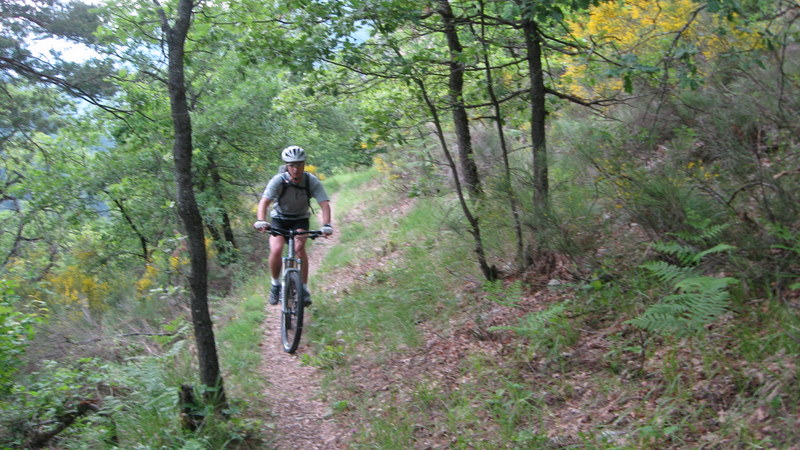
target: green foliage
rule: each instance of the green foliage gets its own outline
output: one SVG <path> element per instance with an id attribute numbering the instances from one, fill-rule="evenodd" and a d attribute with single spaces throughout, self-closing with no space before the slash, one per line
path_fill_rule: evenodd
<path id="1" fill-rule="evenodd" d="M 516 306 L 516 304 L 524 298 L 523 291 L 523 285 L 521 281 L 517 280 L 507 285 L 506 285 L 500 280 L 488 281 L 483 284 L 483 289 L 486 294 L 486 299 L 504 306 Z"/>
<path id="2" fill-rule="evenodd" d="M 8 432 L 1 434 L 0 445 L 23 445 L 27 435 L 42 424 L 46 424 L 44 429 L 57 426 L 65 414 L 75 411 L 79 403 L 95 398 L 97 385 L 105 381 L 105 377 L 97 362 L 89 359 L 84 359 L 67 364 L 61 364 L 54 361 L 44 361 L 42 370 L 28 376 L 25 383 L 14 385 L 9 395 L 2 399 L 3 412 L 0 416 L 0 426 Z M 78 423 L 69 430 L 69 434 L 79 434 L 89 422 L 82 418 Z"/>
<path id="3" fill-rule="evenodd" d="M 366 232 L 349 237 L 346 246 L 349 259 L 343 259 L 342 254 L 334 251 L 328 253 L 319 274 L 346 268 L 348 264 L 359 267 L 362 258 L 372 258 L 375 252 L 399 252 L 386 264 L 361 274 L 360 284 L 349 289 L 345 297 L 339 302 L 320 302 L 320 311 L 310 329 L 311 339 L 316 340 L 315 353 L 338 363 L 337 351 L 343 344 L 345 352 L 351 351 L 354 345 L 367 342 L 377 355 L 418 344 L 421 338 L 420 332 L 414 324 L 429 320 L 432 316 L 441 314 L 454 304 L 454 298 L 442 294 L 447 292 L 446 279 L 429 262 L 434 255 L 450 253 L 438 247 L 427 231 L 437 229 L 435 203 L 422 200 L 407 215 L 396 223 L 377 219 L 368 223 Z M 386 193 L 377 194 L 359 190 L 345 194 L 359 197 L 364 195 L 383 199 Z M 403 246 L 398 250 L 394 242 L 407 242 L 417 239 L 420 247 Z M 344 197 L 341 191 L 339 199 L 347 203 L 351 201 Z M 385 205 L 380 202 L 369 207 L 380 208 Z"/>
<path id="4" fill-rule="evenodd" d="M 739 281 L 732 278 L 716 278 L 704 276 L 680 279 L 671 286 L 679 293 L 663 297 L 660 303 L 650 307 L 640 316 L 626 322 L 647 331 L 682 336 L 700 333 L 704 330 L 706 326 L 714 322 L 727 311 L 730 305 L 730 293 L 726 290 L 732 285 Z M 649 267 L 650 271 L 654 269 L 657 276 L 662 276 L 663 269 Z"/>
<path id="5" fill-rule="evenodd" d="M 253 397 L 250 401 L 257 405 L 257 393 L 261 392 L 264 380 L 260 378 L 260 367 L 263 335 L 260 331 L 265 317 L 264 304 L 265 298 L 260 294 L 261 290 L 257 285 L 257 280 L 269 280 L 265 277 L 254 276 L 250 279 L 256 281 L 240 289 L 242 295 L 241 299 L 228 305 L 221 312 L 222 316 L 230 318 L 218 322 L 218 331 L 216 332 L 221 364 L 227 370 L 226 383 L 228 394 L 244 397 Z"/>
<path id="6" fill-rule="evenodd" d="M 339 171 L 333 176 L 325 179 L 326 192 L 333 193 L 341 191 L 345 191 L 348 193 L 343 199 L 338 202 L 345 201 L 345 207 L 348 208 L 364 200 L 357 193 L 365 190 L 361 187 L 367 184 L 378 176 L 374 170 L 361 170 L 357 171 Z"/>
<path id="7" fill-rule="evenodd" d="M 196 412 L 207 419 L 199 430 L 191 434 L 184 433 L 180 420 L 177 382 L 172 372 L 175 358 L 186 351 L 183 346 L 179 345 L 162 357 L 138 358 L 125 364 L 112 364 L 90 359 L 83 359 L 72 363 L 45 361 L 40 370 L 27 376 L 19 383 L 14 385 L 11 394 L 1 397 L 0 430 L 0 446 L 22 447 L 35 429 L 40 432 L 56 427 L 69 415 L 75 413 L 81 403 L 90 402 L 96 407 L 58 434 L 59 444 L 65 448 L 107 448 L 113 445 L 128 448 L 142 447 L 153 448 L 222 448 L 233 442 L 240 442 L 256 433 L 255 422 L 236 417 L 227 422 L 213 414 L 213 407 L 200 401 Z M 238 414 L 240 410 L 234 401 L 228 414 Z M 197 398 L 203 399 L 204 390 L 198 387 Z"/>
<path id="8" fill-rule="evenodd" d="M 314 354 L 303 354 L 299 356 L 304 365 L 305 364 L 324 369 L 331 369 L 340 365 L 346 360 L 347 354 L 343 345 L 330 345 L 319 343 Z"/>
<path id="9" fill-rule="evenodd" d="M 735 247 L 723 243 L 702 251 L 697 251 L 688 246 L 674 242 L 654 243 L 653 247 L 660 252 L 677 257 L 682 265 L 676 265 L 663 261 L 652 261 L 641 265 L 659 280 L 669 285 L 669 290 L 675 292 L 662 298 L 658 304 L 651 306 L 640 316 L 626 322 L 647 331 L 679 336 L 700 334 L 706 326 L 714 322 L 730 308 L 730 287 L 738 282 L 736 278 L 726 277 L 718 278 L 698 274 L 696 266 L 706 256 L 727 251 Z M 705 236 L 709 233 L 701 233 L 697 240 Z"/>
<path id="10" fill-rule="evenodd" d="M 696 266 L 706 256 L 731 250 L 737 248 L 727 244 L 718 244 L 711 248 L 698 252 L 692 247 L 672 241 L 670 242 L 659 242 L 653 243 L 652 247 L 659 252 L 675 256 L 682 265 L 687 266 Z"/>
<path id="11" fill-rule="evenodd" d="M 21 358 L 26 347 L 35 334 L 35 325 L 43 320 L 42 311 L 36 313 L 24 312 L 19 311 L 20 301 L 14 290 L 15 286 L 10 282 L 4 279 L 0 279 L 0 396 L 9 393 L 12 389 L 12 377 L 21 364 Z"/>
<path id="12" fill-rule="evenodd" d="M 555 304 L 537 312 L 527 314 L 519 319 L 518 326 L 503 326 L 491 327 L 490 330 L 509 330 L 528 339 L 531 353 L 542 350 L 550 358 L 556 358 L 563 349 L 575 343 L 579 336 L 568 315 L 568 302 Z"/>
<path id="13" fill-rule="evenodd" d="M 501 121 L 510 141 L 512 187 L 496 182 L 497 142 L 473 137 L 489 200 L 530 190 L 529 103 L 516 93 L 528 88 L 529 75 L 514 49 L 524 47 L 518 20 L 535 19 L 541 34 L 575 46 L 577 58 L 544 57 L 565 83 L 546 75 L 548 94 L 564 89 L 592 98 L 636 92 L 636 100 L 593 105 L 604 117 L 588 118 L 583 108 L 562 112 L 566 99 L 549 95 L 548 117 L 563 117 L 564 131 L 548 128 L 553 208 L 547 215 L 531 214 L 530 199 L 521 196 L 524 222 L 534 231 L 530 244 L 570 256 L 570 274 L 592 274 L 588 306 L 606 315 L 589 319 L 592 324 L 627 316 L 634 303 L 657 294 L 661 301 L 630 323 L 651 332 L 679 335 L 698 333 L 728 310 L 735 280 L 707 275 L 737 272 L 759 306 L 738 348 L 752 362 L 765 353 L 796 355 L 794 303 L 798 287 L 798 200 L 797 93 L 796 22 L 787 1 L 525 2 L 452 3 L 464 49 L 457 59 L 465 64 L 465 99 L 474 125 L 496 114 L 485 107 L 490 80 L 478 76 L 485 55 L 492 66 L 493 88 L 504 101 Z M 343 247 L 331 250 L 324 271 L 359 270 L 363 259 L 391 254 L 389 263 L 360 272 L 357 286 L 322 294 L 337 297 L 337 302 L 321 302 L 309 336 L 321 335 L 306 362 L 331 370 L 345 369 L 358 341 L 379 357 L 422 343 L 419 323 L 449 323 L 460 297 L 475 294 L 454 285 L 472 277 L 470 242 L 447 230 L 464 231 L 462 215 L 453 214 L 452 185 L 441 169 L 443 159 L 415 81 L 422 81 L 439 113 L 447 110 L 447 89 L 440 61 L 448 60 L 437 14 L 406 0 L 386 2 L 304 2 L 300 11 L 293 3 L 237 2 L 195 9 L 186 62 L 192 108 L 196 187 L 205 225 L 217 232 L 229 218 L 239 244 L 246 247 L 253 200 L 240 201 L 242 192 L 257 191 L 277 166 L 277 151 L 289 142 L 304 145 L 324 174 L 340 172 L 326 183 L 330 191 L 350 190 L 373 179 L 374 173 L 346 173 L 347 168 L 369 164 L 375 154 L 387 155 L 385 177 L 402 194 L 422 200 L 408 220 L 391 224 L 383 206 L 394 199 L 370 194 L 341 196 L 336 207 Z M 95 114 L 87 104 L 77 109 L 60 95 L 26 84 L 13 69 L 2 69 L 0 249 L 4 273 L 18 283 L 0 304 L 0 381 L 29 382 L 19 395 L 49 400 L 33 408 L 64 408 L 52 393 L 62 388 L 76 399 L 93 390 L 49 365 L 29 380 L 17 379 L 36 316 L 19 304 L 50 289 L 54 303 L 71 298 L 76 306 L 131 320 L 92 315 L 97 329 L 165 323 L 162 330 L 178 334 L 151 338 L 146 347 L 166 355 L 158 365 L 137 353 L 140 343 L 127 343 L 130 366 L 95 368 L 135 392 L 104 399 L 128 447 L 222 447 L 226 434 L 183 436 L 174 420 L 174 389 L 188 374 L 187 323 L 165 310 L 185 303 L 185 256 L 176 215 L 169 145 L 172 133 L 164 85 L 156 9 L 143 2 L 107 4 L 101 30 L 91 36 L 95 18 L 81 7 L 48 9 L 13 0 L 8 8 L 59 19 L 43 28 L 103 44 L 118 59 L 116 114 Z M 444 394 L 432 383 L 421 387 L 413 405 L 397 407 L 376 419 L 375 434 L 361 440 L 365 445 L 410 446 L 432 416 L 417 420 L 418 409 L 442 402 L 456 447 L 473 445 L 485 437 L 461 424 L 483 421 L 468 393 Z M 229 327 L 220 333 L 223 359 L 243 392 L 257 383 L 257 325 L 263 312 L 254 300 L 244 309 L 214 315 Z M 488 396 L 508 446 L 554 445 L 519 427 L 525 420 L 540 421 L 529 385 L 500 378 Z M 587 314 L 575 303 L 548 307 L 504 328 L 526 338 L 532 350 L 553 354 L 575 342 L 578 327 L 565 308 Z M 646 416 L 628 442 L 649 446 L 676 445 L 689 428 L 666 401 L 662 411 L 643 404 Z M 490 254 L 507 263 L 512 222 L 507 207 L 477 206 Z M 109 421 L 98 415 L 77 426 L 64 442 L 74 447 L 105 447 Z M 496 282 L 482 288 L 492 303 L 514 307 L 529 286 Z M 643 257 L 631 244 L 654 239 L 663 259 L 642 265 L 659 286 L 628 269 Z M 35 39 L 36 27 L 14 22 L 22 15 L 12 14 L 1 34 L 12 44 Z M 767 439 L 728 426 L 743 445 L 774 445 Z M 344 213 L 361 207 L 376 220 L 351 223 Z M 12 398 L 2 409 L 29 419 Z M 722 242 L 735 242 L 741 251 L 730 259 Z M 366 46 L 353 36 L 358 29 L 372 35 Z M 488 373 L 511 358 L 502 357 L 483 368 Z M 477 21 L 480 10 L 503 22 Z M 579 162 L 567 160 L 578 151 L 591 157 Z M 564 17 L 580 29 L 555 26 Z M 104 92 L 105 84 L 95 82 L 90 92 Z M 798 403 L 776 394 L 771 402 Z M 646 350 L 627 344 L 619 353 Z M 58 76 L 78 73 L 64 65 Z M 445 122 L 444 139 L 450 142 L 451 131 Z M 726 15 L 724 24 L 708 12 Z M 334 67 L 356 68 L 348 74 Z"/>
<path id="14" fill-rule="evenodd" d="M 519 431 L 519 426 L 538 422 L 538 414 L 541 410 L 535 399 L 534 393 L 523 384 L 505 380 L 504 386 L 494 391 L 488 400 L 487 404 L 490 411 L 500 425 L 502 440 L 514 442 L 518 445 L 525 445 L 544 444 L 545 438 L 531 433 L 527 430 Z"/>
<path id="15" fill-rule="evenodd" d="M 782 279 L 780 284 L 783 284 L 782 280 L 787 279 L 794 282 L 787 287 L 791 290 L 800 290 L 800 281 L 798 281 L 798 276 L 797 267 L 800 266 L 800 234 L 788 227 L 779 223 L 772 223 L 767 226 L 769 232 L 781 241 L 781 243 L 773 244 L 772 248 L 783 252 L 784 257 L 779 260 L 781 267 L 777 276 Z"/>

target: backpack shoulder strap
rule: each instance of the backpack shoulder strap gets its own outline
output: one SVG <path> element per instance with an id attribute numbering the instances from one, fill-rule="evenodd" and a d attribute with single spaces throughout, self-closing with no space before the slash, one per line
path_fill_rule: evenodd
<path id="1" fill-rule="evenodd" d="M 314 216 L 316 213 L 311 203 L 311 199 L 312 197 L 310 189 L 310 182 L 311 178 L 307 172 L 304 172 L 304 187 L 306 191 L 308 206 Z"/>

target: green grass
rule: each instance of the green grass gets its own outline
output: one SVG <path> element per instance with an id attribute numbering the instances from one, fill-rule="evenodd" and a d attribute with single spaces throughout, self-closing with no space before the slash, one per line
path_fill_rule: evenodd
<path id="1" fill-rule="evenodd" d="M 332 206 L 333 212 L 333 223 L 341 244 L 330 249 L 325 262 L 319 269 L 320 273 L 348 265 L 357 258 L 362 256 L 368 246 L 372 242 L 371 237 L 380 231 L 381 225 L 380 221 L 358 222 L 348 220 L 349 211 L 359 208 L 366 208 L 366 215 L 376 215 L 384 200 L 389 201 L 383 194 L 377 196 L 374 190 L 365 189 L 362 187 L 380 176 L 375 170 L 368 171 L 339 174 L 326 180 L 326 188 L 330 185 L 329 193 L 336 192 L 336 199 Z M 315 280 L 309 281 L 314 286 Z"/>
<path id="2" fill-rule="evenodd" d="M 435 242 L 443 240 L 438 236 L 439 226 L 435 220 L 434 203 L 421 201 L 411 213 L 396 224 L 380 220 L 364 223 L 360 222 L 343 226 L 342 237 L 344 242 L 327 255 L 320 273 L 345 266 L 351 262 L 358 263 L 358 258 L 372 258 L 376 247 L 397 245 L 402 253 L 402 260 L 393 259 L 387 264 L 368 271 L 359 285 L 350 288 L 350 294 L 336 302 L 321 302 L 315 322 L 311 328 L 315 340 L 326 343 L 342 338 L 351 345 L 359 345 L 364 342 L 373 342 L 377 347 L 375 351 L 388 354 L 400 348 L 414 347 L 420 343 L 420 336 L 416 324 L 432 317 L 436 309 L 453 303 L 453 299 L 443 294 L 450 291 L 437 267 L 430 266 L 430 261 L 437 258 L 431 254 L 437 252 Z M 389 231 L 386 239 L 376 241 L 373 234 L 362 230 Z M 402 245 L 415 242 L 420 245 Z"/>
<path id="3" fill-rule="evenodd" d="M 471 237 L 455 233 L 444 224 L 441 201 L 433 199 L 418 199 L 414 208 L 403 218 L 390 222 L 381 218 L 345 225 L 354 232 L 342 231 L 343 250 L 331 249 L 323 263 L 319 284 L 324 284 L 324 274 L 363 257 L 372 258 L 377 246 L 399 251 L 390 260 L 364 274 L 355 286 L 348 287 L 349 293 L 333 301 L 327 299 L 315 304 L 315 321 L 307 335 L 314 348 L 314 354 L 304 360 L 326 370 L 330 379 L 337 379 L 336 388 L 331 381 L 327 383 L 331 396 L 337 399 L 336 404 L 359 405 L 382 401 L 367 394 L 348 391 L 347 383 L 340 380 L 347 377 L 347 365 L 354 355 L 364 354 L 377 361 L 422 345 L 419 323 L 446 324 L 458 311 L 459 299 L 453 294 L 464 280 L 454 278 L 448 270 L 477 274 L 471 252 Z M 448 394 L 421 383 L 411 403 L 398 405 L 384 409 L 377 415 L 372 410 L 361 412 L 362 418 L 370 423 L 356 437 L 357 441 L 375 448 L 397 448 L 405 444 L 412 447 L 418 433 L 445 432 L 459 437 L 455 448 L 470 448 L 480 437 L 480 432 L 469 429 L 482 422 L 475 412 L 473 393 L 479 389 L 466 386 L 470 392 Z M 385 231 L 385 238 L 378 240 L 364 230 Z M 338 199 L 339 203 L 350 204 L 343 191 Z M 370 198 L 388 196 L 386 192 L 372 192 Z M 447 416 L 443 424 L 433 417 Z M 432 266 L 431 261 L 442 261 Z"/>
<path id="4" fill-rule="evenodd" d="M 234 300 L 229 310 L 223 313 L 225 317 L 224 324 L 219 328 L 217 333 L 220 362 L 225 371 L 224 377 L 231 388 L 233 395 L 246 396 L 260 393 L 264 385 L 264 381 L 259 371 L 261 360 L 261 349 L 259 345 L 264 337 L 260 330 L 265 317 L 264 308 L 264 299 L 261 293 L 263 281 L 267 279 L 266 275 L 252 277 L 252 282 L 240 288 L 238 293 L 239 297 Z"/>
<path id="5" fill-rule="evenodd" d="M 346 192 L 350 193 L 359 191 L 359 188 L 365 184 L 380 176 L 374 168 L 369 170 L 342 172 L 330 177 L 327 177 L 324 181 L 326 191 L 330 194 L 340 192 Z"/>

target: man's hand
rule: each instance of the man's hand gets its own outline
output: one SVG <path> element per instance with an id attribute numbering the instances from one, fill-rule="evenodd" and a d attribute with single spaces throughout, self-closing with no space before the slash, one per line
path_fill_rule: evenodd
<path id="1" fill-rule="evenodd" d="M 254 228 L 260 232 L 265 232 L 268 228 L 269 230 L 270 226 L 269 222 L 261 220 L 257 220 L 253 225 Z"/>
<path id="2" fill-rule="evenodd" d="M 333 227 L 329 224 L 325 224 L 321 229 L 322 233 L 326 236 L 329 236 L 333 234 Z"/>

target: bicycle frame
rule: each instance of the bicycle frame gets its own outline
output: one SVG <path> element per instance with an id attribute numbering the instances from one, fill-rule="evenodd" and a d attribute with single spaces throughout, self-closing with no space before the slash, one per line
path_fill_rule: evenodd
<path id="1" fill-rule="evenodd" d="M 286 278 L 288 272 L 293 271 L 299 272 L 303 262 L 300 258 L 296 258 L 294 244 L 295 246 L 295 232 L 293 229 L 288 236 L 283 236 L 288 240 L 286 244 L 288 248 L 286 256 L 282 257 L 283 264 L 282 275 L 282 279 Z"/>
<path id="2" fill-rule="evenodd" d="M 276 228 L 270 228 L 270 232 L 284 237 L 286 240 L 286 246 L 288 247 L 286 256 L 282 256 L 283 267 L 282 272 L 282 279 L 285 279 L 288 272 L 293 271 L 300 272 L 303 262 L 301 259 L 295 256 L 295 236 L 307 235 L 310 239 L 315 239 L 324 234 L 319 230 L 306 230 L 302 231 L 294 230 L 285 230 Z"/>

